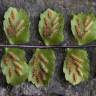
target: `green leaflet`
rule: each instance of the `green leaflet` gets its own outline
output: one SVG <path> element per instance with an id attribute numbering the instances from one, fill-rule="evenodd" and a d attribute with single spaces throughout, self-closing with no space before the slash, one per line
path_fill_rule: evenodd
<path id="1" fill-rule="evenodd" d="M 82 45 L 87 44 L 95 40 L 96 40 L 96 16 L 95 15 L 90 13 L 88 14 L 81 13 L 77 15 L 74 15 L 72 20 L 71 21 L 71 29 L 73 34 L 79 45 Z"/>
<path id="2" fill-rule="evenodd" d="M 3 73 L 6 77 L 7 83 L 12 85 L 16 85 L 21 83 L 27 79 L 28 77 L 28 68 L 29 68 L 26 62 L 25 54 L 24 50 L 16 48 L 6 48 L 6 50 L 4 51 L 6 51 L 3 57 L 2 56 L 1 65 L 2 71 Z"/>
<path id="3" fill-rule="evenodd" d="M 56 59 L 54 51 L 50 49 L 36 49 L 36 52 L 34 54 L 32 59 L 30 60 L 29 65 L 30 70 L 29 71 L 29 75 L 28 80 L 32 82 L 36 87 L 40 87 L 44 85 L 47 86 L 50 79 L 54 71 L 55 59 Z"/>
<path id="4" fill-rule="evenodd" d="M 44 41 L 45 44 L 48 45 L 55 45 L 63 41 L 64 41 L 64 33 L 63 35 L 64 27 L 64 18 L 62 14 L 60 13 L 58 13 L 50 9 L 47 9 L 45 12 L 40 15 L 39 28 L 39 32 L 41 36 Z"/>
<path id="5" fill-rule="evenodd" d="M 67 49 L 67 55 L 64 62 L 63 71 L 65 73 L 65 77 L 67 81 L 69 81 L 72 85 L 76 85 L 79 84 L 79 83 L 84 81 L 88 79 L 89 75 L 90 68 L 89 67 L 89 61 L 87 52 L 83 49 Z"/>
<path id="6" fill-rule="evenodd" d="M 28 13 L 26 12 L 22 9 L 18 9 L 18 10 L 15 8 L 10 7 L 7 11 L 4 16 L 4 20 L 3 24 L 4 26 L 4 30 L 8 39 L 10 44 L 18 44 L 25 43 L 29 42 L 30 36 L 29 27 L 30 29 L 30 23 Z"/>

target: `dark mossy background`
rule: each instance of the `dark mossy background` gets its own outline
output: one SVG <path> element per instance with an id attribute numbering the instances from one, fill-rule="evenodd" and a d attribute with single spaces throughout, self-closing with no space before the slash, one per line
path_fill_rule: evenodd
<path id="1" fill-rule="evenodd" d="M 60 12 L 64 15 L 65 19 L 65 31 L 64 29 L 65 41 L 60 44 L 61 46 L 66 45 L 76 45 L 76 43 L 72 35 L 70 23 L 70 21 L 72 18 L 72 14 L 76 13 L 85 12 L 83 13 L 90 12 L 94 12 L 96 15 L 96 7 L 95 0 L 0 0 L 0 44 L 8 44 L 8 42 L 4 33 L 3 28 L 3 20 L 4 14 L 8 7 L 12 7 L 21 8 L 25 9 L 28 13 L 30 17 L 31 26 L 30 31 L 31 29 L 31 35 L 30 42 L 27 44 L 34 45 L 43 45 L 42 39 L 40 37 L 38 33 L 38 25 L 40 13 L 41 13 L 48 8 L 50 8 Z M 32 85 L 32 83 L 26 81 L 19 85 L 13 87 L 7 84 L 6 83 L 5 76 L 2 75 L 1 68 L 0 71 L 0 96 L 96 96 L 96 49 L 94 48 L 87 48 L 86 50 L 88 51 L 90 62 L 90 77 L 88 81 L 82 83 L 77 86 L 73 86 L 66 81 L 63 72 L 63 62 L 66 55 L 66 49 L 52 49 L 55 50 L 56 56 L 57 57 L 55 71 L 53 76 L 47 88 L 42 88 L 38 89 Z M 31 49 L 31 48 L 29 49 L 23 49 L 26 51 L 26 55 L 28 62 L 32 56 L 35 49 Z M 4 49 L 1 49 L 0 52 L 0 58 L 2 58 L 2 56 L 4 53 Z M 96 44 L 94 41 L 93 43 L 89 43 L 92 44 Z"/>

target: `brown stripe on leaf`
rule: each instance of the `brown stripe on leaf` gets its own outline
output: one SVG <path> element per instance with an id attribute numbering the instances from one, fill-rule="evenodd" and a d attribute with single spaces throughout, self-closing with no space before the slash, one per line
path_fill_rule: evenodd
<path id="1" fill-rule="evenodd" d="M 39 73 L 41 76 L 42 80 L 46 80 L 46 73 L 41 69 Z"/>
<path id="2" fill-rule="evenodd" d="M 8 56 L 4 56 L 3 63 L 7 65 L 8 65 L 10 58 L 9 60 Z"/>
<path id="3" fill-rule="evenodd" d="M 42 63 L 43 62 L 44 64 L 48 64 L 48 60 L 46 59 L 42 53 L 38 53 L 38 57 Z"/>
<path id="4" fill-rule="evenodd" d="M 42 64 L 40 64 L 40 68 L 44 75 L 45 73 L 45 76 L 48 72 L 49 71 L 45 72 L 47 71 L 42 67 Z"/>
<path id="5" fill-rule="evenodd" d="M 76 68 L 76 70 L 79 76 L 82 76 L 81 72 L 79 68 Z"/>
<path id="6" fill-rule="evenodd" d="M 11 77 L 13 73 L 13 69 L 10 67 L 8 71 L 9 75 L 9 77 Z"/>
<path id="7" fill-rule="evenodd" d="M 36 68 L 33 68 L 32 71 L 32 76 L 35 77 L 37 72 Z"/>
<path id="8" fill-rule="evenodd" d="M 41 63 L 40 66 L 43 71 L 47 74 L 49 71 L 47 67 L 46 68 L 45 64 Z"/>
<path id="9" fill-rule="evenodd" d="M 85 31 L 89 31 L 93 24 L 93 21 L 92 21 L 85 27 Z"/>
<path id="10" fill-rule="evenodd" d="M 8 20 L 11 27 L 13 27 L 13 21 L 9 16 Z"/>
<path id="11" fill-rule="evenodd" d="M 25 27 L 23 27 L 17 32 L 16 37 L 20 36 L 23 31 L 24 31 Z"/>
<path id="12" fill-rule="evenodd" d="M 36 64 L 37 60 L 36 57 L 33 57 L 31 64 L 33 65 Z"/>
<path id="13" fill-rule="evenodd" d="M 44 37 L 48 37 L 49 35 L 49 27 L 46 25 L 44 25 L 44 32 L 43 33 Z"/>
<path id="14" fill-rule="evenodd" d="M 46 27 L 47 25 L 48 27 L 48 19 L 49 21 L 48 17 L 45 17 L 44 19 Z"/>
<path id="15" fill-rule="evenodd" d="M 22 65 L 18 62 L 17 61 L 13 61 L 14 65 L 19 69 L 22 70 L 23 69 Z"/>
<path id="16" fill-rule="evenodd" d="M 22 76 L 23 74 L 21 70 L 17 68 L 15 68 L 15 71 L 17 75 Z"/>
<path id="17" fill-rule="evenodd" d="M 51 32 L 55 32 L 59 30 L 57 29 L 59 25 L 59 22 L 58 22 L 55 24 L 54 25 L 51 30 L 53 31 Z"/>
<path id="18" fill-rule="evenodd" d="M 53 24 L 54 25 L 59 22 L 59 17 L 57 15 L 54 19 Z"/>
<path id="19" fill-rule="evenodd" d="M 39 77 L 43 82 L 43 75 L 41 71 L 38 71 L 38 75 Z"/>
<path id="20" fill-rule="evenodd" d="M 73 79 L 76 83 L 77 80 L 77 76 L 76 73 L 73 73 Z"/>
<path id="21" fill-rule="evenodd" d="M 72 59 L 78 62 L 82 63 L 84 61 L 82 59 L 73 54 L 71 56 Z"/>
<path id="22" fill-rule="evenodd" d="M 79 26 L 78 25 L 75 27 L 78 37 L 82 38 L 82 37 L 84 33 L 85 32 L 81 32 L 81 30 Z"/>
<path id="23" fill-rule="evenodd" d="M 20 30 L 24 25 L 24 20 L 20 20 L 20 21 L 17 26 L 17 30 Z"/>
<path id="24" fill-rule="evenodd" d="M 15 36 L 16 34 L 16 32 L 14 28 L 10 26 L 7 28 L 7 32 L 9 36 Z"/>
<path id="25" fill-rule="evenodd" d="M 82 24 L 79 18 L 77 20 L 77 24 L 75 28 L 78 36 L 81 38 L 83 36 L 84 32 L 81 31 L 82 25 Z"/>
<path id="26" fill-rule="evenodd" d="M 8 55 L 10 55 L 12 58 L 13 59 L 17 61 L 21 60 L 12 52 L 10 51 L 9 50 Z"/>
<path id="27" fill-rule="evenodd" d="M 31 63 L 32 65 L 40 63 L 39 62 L 39 60 L 37 56 L 34 56 L 32 59 Z"/>
<path id="28" fill-rule="evenodd" d="M 73 60 L 75 61 L 72 61 L 74 65 L 78 68 L 82 68 L 81 63 L 77 61 Z"/>
<path id="29" fill-rule="evenodd" d="M 43 85 L 43 82 L 39 73 L 38 73 L 36 77 L 37 84 L 38 83 Z"/>
<path id="30" fill-rule="evenodd" d="M 91 21 L 91 17 L 89 16 L 87 16 L 84 23 L 84 26 L 87 27 Z"/>

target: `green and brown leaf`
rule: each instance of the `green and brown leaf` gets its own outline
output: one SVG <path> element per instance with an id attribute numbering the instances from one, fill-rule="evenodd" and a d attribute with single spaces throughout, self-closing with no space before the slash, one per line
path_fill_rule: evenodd
<path id="1" fill-rule="evenodd" d="M 32 82 L 36 87 L 41 87 L 45 85 L 46 86 L 47 86 L 50 79 L 54 71 L 55 59 L 56 59 L 54 51 L 50 49 L 36 49 L 36 52 L 34 54 L 32 59 L 30 60 L 29 65 L 30 70 L 29 71 L 29 76 L 28 80 Z"/>
<path id="2" fill-rule="evenodd" d="M 40 15 L 39 28 L 39 32 L 41 36 L 44 41 L 45 44 L 48 45 L 55 45 L 63 41 L 64 41 L 64 32 L 63 34 L 64 28 L 64 19 L 63 15 L 52 10 L 51 9 L 47 9 L 45 12 Z"/>
<path id="3" fill-rule="evenodd" d="M 18 44 L 25 43 L 29 42 L 30 37 L 29 26 L 30 28 L 30 23 L 28 13 L 22 9 L 16 10 L 18 9 L 14 8 L 10 7 L 7 11 L 6 13 L 5 11 L 3 26 L 4 24 L 4 30 L 8 39 L 10 44 Z"/>
<path id="4" fill-rule="evenodd" d="M 9 48 L 7 49 L 6 47 L 6 52 L 3 57 L 1 62 L 1 66 L 3 74 L 6 76 L 7 83 L 12 85 L 16 85 L 21 83 L 27 79 L 28 77 L 28 68 L 29 68 L 26 62 L 25 54 L 24 50 L 16 48 Z"/>
<path id="5" fill-rule="evenodd" d="M 71 23 L 71 29 L 73 34 L 79 45 L 82 45 L 90 43 L 96 40 L 96 16 L 94 14 L 88 13 L 90 14 L 84 13 L 86 14 L 83 13 L 81 13 L 77 15 L 74 15 L 72 20 Z"/>
<path id="6" fill-rule="evenodd" d="M 84 81 L 88 79 L 90 70 L 89 63 L 88 55 L 86 51 L 83 49 L 67 49 L 67 55 L 64 62 L 63 71 L 65 73 L 65 77 L 67 81 L 69 81 L 72 85 L 76 85 L 79 84 L 79 83 Z"/>

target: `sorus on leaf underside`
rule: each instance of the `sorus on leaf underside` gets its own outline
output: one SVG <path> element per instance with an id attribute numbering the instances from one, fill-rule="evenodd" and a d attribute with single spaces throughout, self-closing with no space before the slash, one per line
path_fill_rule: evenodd
<path id="1" fill-rule="evenodd" d="M 29 70 L 30 68 L 29 73 L 28 81 L 30 81 L 37 87 L 41 87 L 45 85 L 46 86 L 47 86 L 49 82 L 54 71 L 55 60 L 56 58 L 53 50 L 51 49 L 36 49 L 36 51 L 33 56 L 29 63 Z"/>
<path id="2" fill-rule="evenodd" d="M 64 74 L 65 72 L 65 77 L 67 81 L 69 81 L 72 85 L 76 85 L 80 83 L 81 82 L 86 81 L 89 77 L 90 70 L 89 63 L 88 55 L 86 51 L 87 50 L 81 49 L 74 49 L 68 48 L 67 50 L 67 54 L 65 58 L 63 69 Z"/>
<path id="3" fill-rule="evenodd" d="M 45 12 L 40 15 L 39 28 L 39 32 L 46 46 L 47 45 L 54 45 L 58 44 L 63 41 L 64 41 L 64 32 L 63 34 L 64 28 L 64 18 L 62 14 L 58 12 L 56 12 L 50 9 L 47 9 Z"/>
<path id="4" fill-rule="evenodd" d="M 90 43 L 96 40 L 96 18 L 95 14 L 91 13 L 80 13 L 76 15 L 73 15 L 73 19 L 71 21 L 71 29 L 74 36 L 78 43 L 78 45 L 82 45 Z"/>
<path id="5" fill-rule="evenodd" d="M 6 35 L 8 39 L 10 44 L 18 44 L 25 43 L 29 42 L 30 36 L 30 30 L 29 32 L 30 27 L 30 23 L 28 14 L 25 10 L 21 9 L 17 9 L 12 7 L 9 7 L 7 11 L 5 12 L 3 26 L 4 24 L 4 30 Z"/>
<path id="6" fill-rule="evenodd" d="M 1 66 L 3 74 L 6 76 L 6 80 L 8 84 L 15 85 L 19 84 L 26 80 L 28 77 L 28 68 L 29 68 L 26 62 L 25 53 L 26 52 L 22 49 L 14 48 L 6 48 L 5 51 L 6 51 L 2 58 L 1 62 Z"/>

